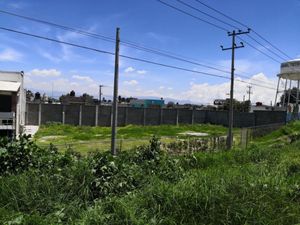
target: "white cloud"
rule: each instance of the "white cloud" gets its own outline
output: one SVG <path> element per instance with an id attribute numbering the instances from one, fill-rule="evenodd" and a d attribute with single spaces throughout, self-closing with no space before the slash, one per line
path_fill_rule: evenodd
<path id="1" fill-rule="evenodd" d="M 128 67 L 124 70 L 126 74 L 127 73 L 130 73 L 135 71 L 136 70 L 132 67 Z"/>
<path id="2" fill-rule="evenodd" d="M 61 76 L 61 71 L 54 69 L 34 69 L 32 70 L 27 74 L 31 76 L 44 77 L 57 77 Z"/>
<path id="3" fill-rule="evenodd" d="M 21 53 L 11 48 L 7 48 L 3 50 L 0 53 L 0 61 L 18 61 L 24 56 Z"/>
<path id="4" fill-rule="evenodd" d="M 13 3 L 9 3 L 8 6 L 14 9 L 23 9 L 26 5 L 24 3 L 18 2 L 11 2 Z"/>
<path id="5" fill-rule="evenodd" d="M 144 70 L 138 70 L 137 73 L 141 75 L 146 74 L 148 72 Z"/>
<path id="6" fill-rule="evenodd" d="M 129 80 L 131 81 L 124 81 L 124 83 L 125 85 L 134 86 L 138 84 L 138 81 L 134 80 Z"/>
<path id="7" fill-rule="evenodd" d="M 96 85 L 84 85 L 83 86 L 81 82 L 75 82 L 69 79 L 65 78 L 54 79 L 50 81 L 47 81 L 35 79 L 34 80 L 26 76 L 25 77 L 25 87 L 29 89 L 39 91 L 42 93 L 51 93 L 52 91 L 52 85 L 53 87 L 53 91 L 59 95 L 68 93 L 72 90 L 76 91 L 76 95 L 82 94 L 83 93 L 87 93 L 94 96 L 97 96 L 99 89 L 100 88 Z M 111 94 L 111 88 L 107 87 L 103 90 L 104 94 L 112 95 Z"/>
<path id="8" fill-rule="evenodd" d="M 62 59 L 58 57 L 54 56 L 47 52 L 44 52 L 40 51 L 40 54 L 45 58 L 53 62 L 57 63 L 62 61 Z"/>
<path id="9" fill-rule="evenodd" d="M 276 90 L 272 89 L 272 88 L 276 88 L 276 79 L 270 79 L 262 73 L 258 74 L 253 76 L 249 79 L 245 79 L 237 78 L 235 82 L 235 87 L 234 98 L 238 100 L 243 100 L 243 95 L 247 100 L 247 86 L 250 84 L 248 83 L 257 84 L 252 87 L 253 94 L 251 96 L 251 101 L 254 103 L 259 101 L 265 103 L 263 104 L 268 104 L 272 101 L 274 101 L 275 94 Z M 211 84 L 205 83 L 201 84 L 191 83 L 189 90 L 182 93 L 182 99 L 188 99 L 194 102 L 199 102 L 207 104 L 213 102 L 213 100 L 218 98 L 222 99 L 229 98 L 228 94 L 230 89 L 230 81 L 218 84 Z M 267 86 L 271 88 L 268 88 L 263 86 Z M 262 86 L 257 86 L 257 85 L 261 85 Z"/>
<path id="10" fill-rule="evenodd" d="M 93 79 L 92 78 L 88 76 L 74 75 L 73 74 L 72 78 L 75 79 L 82 81 L 89 82 L 93 82 Z"/>

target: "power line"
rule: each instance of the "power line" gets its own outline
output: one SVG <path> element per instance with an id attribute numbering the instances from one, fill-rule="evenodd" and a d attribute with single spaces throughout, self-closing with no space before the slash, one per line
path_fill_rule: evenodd
<path id="1" fill-rule="evenodd" d="M 101 53 L 107 54 L 114 55 L 114 53 L 89 47 L 76 44 L 68 42 L 62 41 L 55 39 L 42 36 L 28 33 L 7 28 L 3 27 L 0 27 L 1 30 L 3 30 L 20 34 L 33 37 L 50 41 L 54 42 L 71 46 L 83 49 L 85 49 Z"/>
<path id="2" fill-rule="evenodd" d="M 175 0 L 178 2 L 200 13 L 209 17 L 230 27 L 234 26 L 233 25 L 226 22 L 220 19 L 205 12 L 187 3 L 180 0 Z M 234 28 L 238 29 L 240 28 L 236 27 Z"/>
<path id="3" fill-rule="evenodd" d="M 0 13 L 5 14 L 16 17 L 24 19 L 29 21 L 33 21 L 39 23 L 51 26 L 65 30 L 70 31 L 84 35 L 91 37 L 97 38 L 105 41 L 112 42 L 114 43 L 116 39 L 102 35 L 89 32 L 83 30 L 77 29 L 63 25 L 35 18 L 18 14 L 2 10 L 0 10 Z"/>
<path id="4" fill-rule="evenodd" d="M 28 36 L 36 38 L 54 42 L 79 48 L 88 50 L 104 54 L 115 55 L 113 52 L 109 52 L 104 50 L 100 50 L 95 48 L 85 46 L 59 40 L 42 36 L 28 33 L 8 28 L 2 27 L 0 27 L 1 30 L 3 30 Z M 176 69 L 182 71 L 200 74 L 208 76 L 220 78 L 225 79 L 230 79 L 229 77 L 210 73 L 205 72 L 201 71 L 193 70 L 181 67 L 165 64 L 148 60 L 129 56 L 125 55 L 120 55 L 120 57 L 132 60 L 150 64 L 164 67 L 169 68 Z M 256 86 L 267 88 L 270 89 L 274 89 L 263 85 L 252 83 L 240 80 L 236 80 L 239 82 L 250 84 Z"/>
<path id="5" fill-rule="evenodd" d="M 269 51 L 278 57 L 285 61 L 287 59 L 285 58 L 284 58 L 275 52 L 273 50 L 269 49 L 257 40 L 250 35 L 247 35 L 249 38 L 258 44 L 262 46 Z"/>
<path id="6" fill-rule="evenodd" d="M 219 14 L 236 23 L 240 25 L 245 27 L 246 28 L 250 28 L 249 26 L 235 19 L 234 18 L 227 15 L 219 10 L 216 9 L 212 7 L 207 4 L 206 4 L 199 0 L 193 0 L 204 6 Z M 252 32 L 267 43 L 271 45 L 271 46 L 282 54 L 286 56 L 288 59 L 292 59 L 292 57 L 291 57 L 277 47 L 261 35 L 253 29 L 251 27 Z"/>
<path id="7" fill-rule="evenodd" d="M 239 39 L 254 49 L 262 54 L 276 62 L 281 64 L 281 62 L 268 54 L 264 52 L 248 42 L 244 39 L 240 37 L 237 38 Z"/>
<path id="8" fill-rule="evenodd" d="M 114 38 L 109 37 L 102 35 L 81 30 L 63 25 L 31 17 L 18 14 L 2 10 L 0 10 L 0 13 L 6 14 L 12 16 L 39 23 L 44 24 L 65 30 L 81 34 L 90 37 L 110 42 L 114 43 L 115 42 Z M 229 73 L 229 72 L 224 70 L 218 69 L 216 67 L 204 65 L 203 63 L 196 62 L 192 62 L 192 61 L 187 59 L 187 57 L 181 56 L 177 56 L 173 53 L 142 46 L 133 42 L 127 41 L 125 40 L 120 43 L 128 47 L 133 48 L 162 56 L 167 57 L 174 59 L 179 60 L 197 65 L 222 72 Z"/>
<path id="9" fill-rule="evenodd" d="M 128 47 L 158 55 L 174 59 L 188 63 L 207 68 L 221 72 L 227 73 L 230 74 L 230 72 L 228 71 L 216 68 L 216 67 L 204 65 L 205 64 L 197 62 L 193 59 L 191 60 L 184 56 L 179 56 L 175 53 L 170 52 L 142 46 L 136 43 L 129 41 L 125 40 L 120 43 Z M 35 22 L 51 26 L 65 30 L 81 34 L 82 35 L 114 43 L 115 42 L 114 38 L 113 38 L 98 34 L 89 32 L 84 30 L 81 30 L 63 25 L 31 17 L 18 14 L 2 10 L 0 10 L 0 14 L 1 13 L 16 17 Z M 238 76 L 250 79 L 252 79 L 251 77 L 242 75 L 241 74 L 237 74 Z M 214 66 L 218 66 L 220 65 L 216 65 Z"/>
<path id="10" fill-rule="evenodd" d="M 254 33 L 263 40 L 269 44 L 278 51 L 282 53 L 284 55 L 289 59 L 292 59 L 292 57 L 291 57 L 277 47 L 261 35 L 257 32 L 254 30 L 253 29 L 253 33 Z"/>
<path id="11" fill-rule="evenodd" d="M 223 27 L 222 27 L 218 25 L 203 19 L 187 12 L 176 7 L 160 0 L 156 0 L 159 2 L 162 4 L 163 4 L 169 7 L 174 9 L 175 10 L 187 15 L 192 17 L 200 21 L 215 27 L 221 30 L 228 32 L 228 30 Z"/>
<path id="12" fill-rule="evenodd" d="M 159 2 L 165 5 L 182 13 L 192 17 L 199 20 L 203 22 L 203 21 L 217 28 L 227 32 L 228 34 L 228 30 L 223 27 L 219 26 L 215 24 L 202 19 L 201 18 L 189 13 L 188 12 L 178 8 L 177 7 L 164 2 L 160 0 L 156 0 Z M 249 45 L 249 46 L 258 51 L 264 55 L 268 57 L 274 61 L 277 62 L 281 63 L 281 62 L 275 59 L 271 56 L 267 54 L 250 44 Z M 263 47 L 268 50 L 268 48 L 266 48 L 266 47 L 262 45 L 262 47 Z M 245 42 L 246 44 L 246 41 Z"/>
<path id="13" fill-rule="evenodd" d="M 205 12 L 191 5 L 180 0 L 175 0 L 178 2 L 194 10 L 211 18 L 226 25 L 230 27 L 232 27 L 238 30 L 240 30 L 240 28 L 232 24 L 228 23 L 223 20 L 220 19 Z M 284 58 L 272 50 L 268 48 L 257 40 L 250 35 L 248 34 L 247 36 L 254 41 L 259 45 L 266 49 L 266 50 L 270 52 L 276 56 L 284 60 L 285 62 L 286 58 Z M 251 28 L 246 27 L 249 29 Z"/>

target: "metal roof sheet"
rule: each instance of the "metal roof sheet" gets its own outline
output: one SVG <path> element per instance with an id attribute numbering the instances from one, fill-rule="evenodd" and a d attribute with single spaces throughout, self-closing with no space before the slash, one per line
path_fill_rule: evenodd
<path id="1" fill-rule="evenodd" d="M 19 82 L 14 82 L 4 81 L 0 81 L 0 91 L 18 92 L 17 91 L 19 90 L 21 83 Z"/>

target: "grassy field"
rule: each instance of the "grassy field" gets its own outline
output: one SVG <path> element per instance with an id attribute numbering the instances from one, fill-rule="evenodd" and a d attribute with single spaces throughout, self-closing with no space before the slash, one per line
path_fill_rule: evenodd
<path id="1" fill-rule="evenodd" d="M 41 150 L 28 140 L 23 140 L 12 144 L 0 142 L 0 224 L 127 224 L 141 225 L 148 224 L 238 224 L 264 224 L 287 225 L 300 223 L 300 122 L 296 122 L 283 127 L 272 133 L 253 141 L 247 150 L 236 148 L 230 151 L 206 152 L 197 152 L 193 154 L 179 155 L 168 155 L 160 149 L 159 140 L 152 139 L 149 145 L 121 153 L 118 157 L 113 157 L 106 153 L 101 152 L 83 157 L 70 152 L 60 153 L 53 148 Z"/>
<path id="2" fill-rule="evenodd" d="M 74 147 L 77 151 L 85 154 L 90 151 L 107 151 L 110 147 L 111 127 L 99 127 L 77 126 L 54 124 L 41 126 L 35 137 L 35 139 L 40 146 L 45 146 L 51 143 L 55 144 L 60 150 L 65 150 L 70 147 Z M 227 128 L 221 126 L 205 124 L 200 124 L 196 125 L 182 125 L 176 126 L 172 125 L 152 126 L 140 126 L 130 125 L 123 127 L 119 127 L 117 131 L 118 135 L 117 146 L 123 150 L 129 150 L 139 145 L 146 144 L 153 135 L 160 137 L 162 142 L 167 143 L 174 141 L 174 139 L 184 139 L 190 136 L 183 133 L 187 132 L 197 132 L 206 133 L 208 137 L 226 135 Z M 236 134 L 239 134 L 237 129 L 235 129 Z"/>

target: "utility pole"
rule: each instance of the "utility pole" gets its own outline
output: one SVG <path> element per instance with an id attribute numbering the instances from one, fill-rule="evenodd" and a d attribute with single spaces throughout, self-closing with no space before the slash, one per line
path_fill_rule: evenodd
<path id="1" fill-rule="evenodd" d="M 229 115 L 228 123 L 229 121 L 228 128 L 228 133 L 227 140 L 226 145 L 227 143 L 227 149 L 231 149 L 232 148 L 233 138 L 233 132 L 232 134 L 233 126 L 233 103 L 234 83 L 234 76 L 235 66 L 234 62 L 235 58 L 235 49 L 242 48 L 244 47 L 244 44 L 241 42 L 240 44 L 242 45 L 238 46 L 236 45 L 235 40 L 236 36 L 244 34 L 250 33 L 250 29 L 247 30 L 249 31 L 244 32 L 240 30 L 237 33 L 234 29 L 233 32 L 228 32 L 228 36 L 231 36 L 232 38 L 232 47 L 228 48 L 224 48 L 221 45 L 222 51 L 231 50 L 232 52 L 231 74 L 230 96 L 230 102 Z"/>
<path id="2" fill-rule="evenodd" d="M 104 85 L 99 85 L 99 104 L 101 107 L 102 95 L 102 87 L 104 87 Z"/>
<path id="3" fill-rule="evenodd" d="M 118 100 L 118 87 L 119 67 L 119 52 L 120 38 L 119 36 L 120 28 L 117 28 L 116 31 L 116 38 L 115 57 L 115 62 L 114 81 L 114 93 L 113 97 L 112 114 L 112 124 L 111 143 L 111 153 L 112 155 L 116 155 L 117 153 L 116 145 L 117 129 L 117 124 Z"/>
<path id="4" fill-rule="evenodd" d="M 254 92 L 251 91 L 252 87 L 253 86 L 249 85 L 247 87 L 248 89 L 247 91 L 248 97 L 249 102 L 251 99 L 251 94 Z"/>

